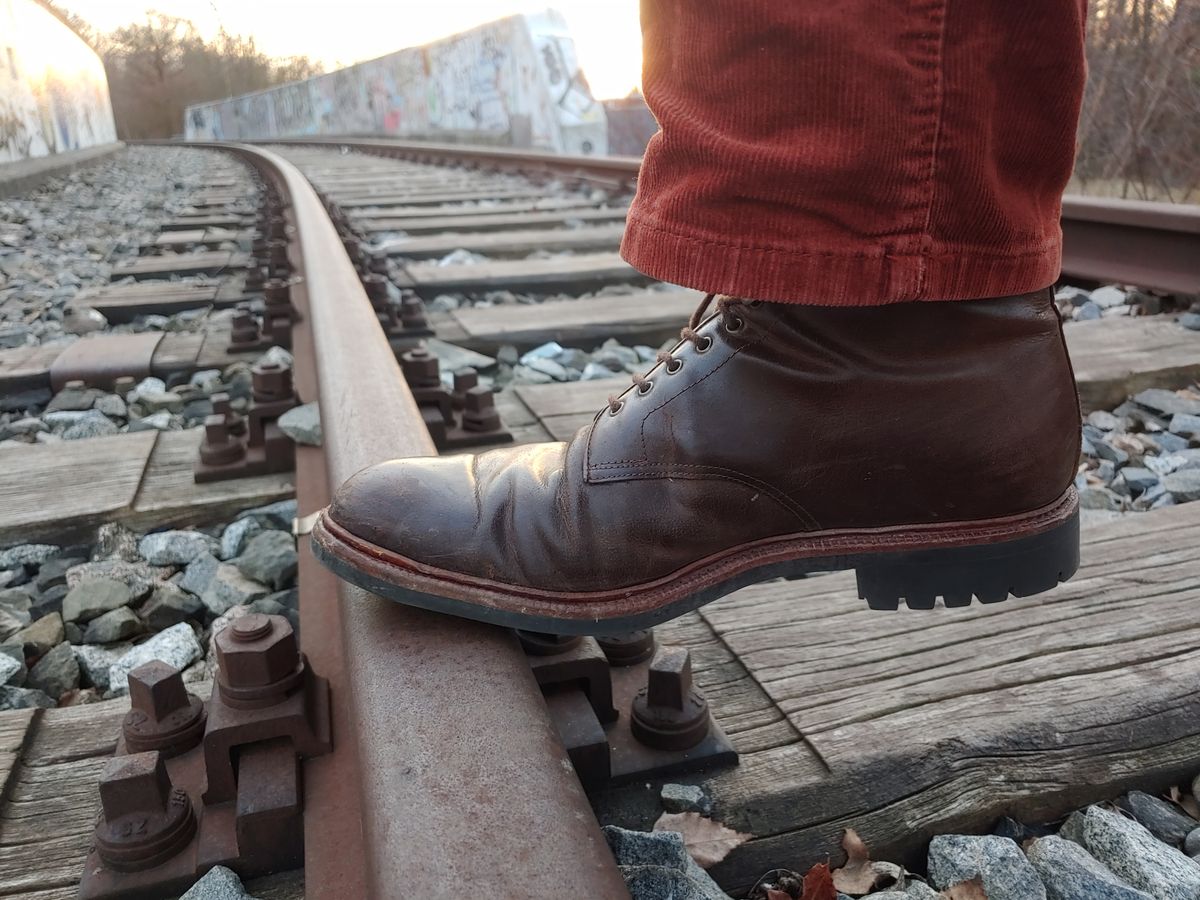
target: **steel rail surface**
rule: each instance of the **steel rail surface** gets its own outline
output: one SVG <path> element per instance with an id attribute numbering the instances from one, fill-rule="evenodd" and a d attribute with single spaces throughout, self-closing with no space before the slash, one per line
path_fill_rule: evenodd
<path id="1" fill-rule="evenodd" d="M 371 897 L 560 897 L 565 894 L 601 898 L 629 896 L 558 737 L 524 655 L 511 632 L 397 605 L 338 581 L 341 633 L 350 697 L 334 697 L 335 704 L 348 704 L 359 752 L 359 793 L 367 885 Z M 235 151 L 274 181 L 291 204 L 311 330 L 315 348 L 327 472 L 334 486 L 365 466 L 393 457 L 437 454 L 360 282 L 313 188 L 294 166 L 268 150 L 236 144 L 192 144 Z"/>
<path id="2" fill-rule="evenodd" d="M 1200 206 L 1068 195 L 1064 199 L 1061 219 L 1064 238 L 1062 274 L 1082 280 L 1128 284 L 1173 293 L 1200 294 Z M 349 136 L 333 137 L 280 138 L 255 143 L 303 144 L 317 146 L 347 146 L 369 152 L 422 162 L 464 164 L 527 172 L 536 171 L 609 183 L 635 180 L 641 160 L 637 157 L 603 157 L 563 156 L 497 147 L 479 147 Z"/>

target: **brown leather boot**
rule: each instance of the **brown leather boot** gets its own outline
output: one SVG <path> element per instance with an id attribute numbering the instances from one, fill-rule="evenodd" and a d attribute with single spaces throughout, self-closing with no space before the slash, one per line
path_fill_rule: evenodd
<path id="1" fill-rule="evenodd" d="M 344 483 L 312 533 L 318 558 L 345 579 L 400 602 L 503 625 L 554 633 L 606 633 L 648 627 L 754 582 L 827 570 L 856 568 L 860 595 L 874 608 L 932 608 L 938 596 L 950 607 L 1045 592 L 1073 574 L 1078 564 L 1078 500 L 1073 485 L 1080 431 L 1074 380 L 1050 291 L 986 300 L 910 303 L 868 308 L 834 308 L 719 299 L 716 313 L 701 321 L 707 300 L 678 345 L 569 441 L 494 450 L 482 454 L 396 460 L 369 468 Z"/>

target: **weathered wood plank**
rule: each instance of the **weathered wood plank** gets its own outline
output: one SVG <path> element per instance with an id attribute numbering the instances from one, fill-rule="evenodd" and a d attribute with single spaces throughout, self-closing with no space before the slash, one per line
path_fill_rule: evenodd
<path id="1" fill-rule="evenodd" d="M 680 289 L 671 291 L 639 291 L 631 294 L 581 300 L 549 301 L 539 304 L 514 306 L 464 307 L 447 314 L 463 333 L 455 342 L 491 354 L 502 344 L 512 344 L 523 350 L 553 340 L 562 344 L 591 350 L 607 339 L 614 338 L 624 343 L 648 343 L 654 347 L 675 336 L 702 299 L 700 292 Z"/>
<path id="2" fill-rule="evenodd" d="M 234 229 L 245 226 L 252 221 L 252 217 L 228 213 L 215 213 L 207 212 L 183 213 L 172 220 L 159 225 L 161 231 L 193 230 L 199 228 L 225 228 Z"/>
<path id="3" fill-rule="evenodd" d="M 0 351 L 0 392 L 11 393 L 34 388 L 48 388 L 50 384 L 50 368 L 53 362 L 69 345 L 64 342 L 53 342 L 30 347 L 23 347 Z"/>
<path id="4" fill-rule="evenodd" d="M 837 574 L 754 586 L 704 608 L 700 614 L 803 739 L 744 754 L 741 766 L 708 780 L 723 822 L 760 836 L 737 850 L 712 872 L 727 889 L 745 888 L 762 872 L 779 864 L 801 869 L 838 852 L 842 828 L 854 826 L 879 856 L 913 859 L 935 831 L 984 829 L 1003 813 L 1042 821 L 1135 786 L 1153 791 L 1191 778 L 1200 767 L 1200 701 L 1192 688 L 1200 676 L 1200 625 L 1193 614 L 1200 597 L 1195 541 L 1200 529 L 1200 503 L 1134 515 L 1085 529 L 1082 568 L 1073 581 L 1041 596 L 973 609 L 872 613 L 858 600 L 852 574 Z M 601 806 L 608 818 L 651 817 L 645 798 L 630 790 L 607 794 Z"/>
<path id="5" fill-rule="evenodd" d="M 175 432 L 163 432 L 147 465 L 140 489 L 123 518 L 131 527 L 147 529 L 169 525 L 195 524 L 223 519 L 243 509 L 295 496 L 293 473 L 283 473 L 196 484 L 192 473 L 204 431 L 198 428 Z"/>
<path id="6" fill-rule="evenodd" d="M 479 216 L 483 219 L 501 215 L 548 212 L 570 209 L 585 209 L 595 207 L 597 203 L 591 197 L 576 195 L 565 197 L 546 197 L 533 201 L 518 200 L 479 202 L 469 201 L 423 206 L 412 206 L 398 205 L 375 207 L 369 216 L 360 210 L 352 210 L 347 212 L 357 223 L 373 218 L 416 220 L 443 217 L 450 221 L 463 217 Z"/>
<path id="7" fill-rule="evenodd" d="M 168 278 L 172 276 L 181 276 L 202 274 L 212 276 L 219 275 L 228 271 L 246 268 L 249 262 L 248 254 L 222 250 L 191 253 L 167 253 L 157 256 L 143 257 L 116 265 L 112 268 L 111 281 L 117 281 L 129 277 L 139 280 Z"/>
<path id="8" fill-rule="evenodd" d="M 79 304 L 93 307 L 102 313 L 112 325 L 131 322 L 139 315 L 171 315 L 180 311 L 214 305 L 229 305 L 232 301 L 228 300 L 218 303 L 218 285 L 214 283 L 206 284 L 179 282 L 150 281 L 116 285 L 81 292 L 78 298 Z"/>
<path id="9" fill-rule="evenodd" d="M 1150 387 L 1182 388 L 1200 379 L 1200 333 L 1183 328 L 1169 316 L 1104 320 L 1071 324 L 1064 330 L 1079 384 L 1081 401 L 1086 411 L 1113 408 L 1129 395 Z"/>
<path id="10" fill-rule="evenodd" d="M 451 189 L 433 192 L 412 192 L 402 191 L 390 193 L 368 194 L 336 198 L 337 205 L 345 209 L 380 207 L 399 205 L 414 206 L 437 205 L 454 202 L 486 200 L 527 200 L 543 198 L 545 191 L 537 188 L 495 189 L 481 192 L 479 189 L 470 188 L 463 190 L 455 190 Z"/>
<path id="11" fill-rule="evenodd" d="M 63 530 L 95 525 L 131 506 L 156 440 L 156 432 L 139 432 L 42 445 L 31 445 L 6 450 L 0 460 L 6 476 L 0 480 L 0 544 L 22 542 Z"/>
<path id="12" fill-rule="evenodd" d="M 498 212 L 489 214 L 480 210 L 470 210 L 471 214 L 432 216 L 415 216 L 379 215 L 356 218 L 354 223 L 357 229 L 368 232 L 403 231 L 411 235 L 426 234 L 449 231 L 478 232 L 527 230 L 532 231 L 545 231 L 539 226 L 564 224 L 573 222 L 602 223 L 623 223 L 626 216 L 626 208 L 567 208 L 553 211 L 535 211 L 520 213 Z"/>
<path id="13" fill-rule="evenodd" d="M 479 232 L 454 232 L 418 237 L 395 238 L 380 244 L 380 251 L 389 256 L 416 259 L 439 258 L 459 248 L 493 257 L 524 256 L 538 250 L 549 252 L 573 251 L 586 252 L 613 250 L 619 247 L 624 230 L 624 223 L 573 228 L 561 228 Z"/>
<path id="14" fill-rule="evenodd" d="M 430 298 L 438 294 L 455 291 L 474 292 L 494 290 L 568 290 L 581 291 L 616 282 L 644 284 L 650 280 L 627 264 L 615 253 L 593 253 L 548 259 L 508 260 L 457 266 L 440 266 L 435 263 L 415 263 L 405 267 L 416 291 Z"/>
<path id="15" fill-rule="evenodd" d="M 197 360 L 206 339 L 206 334 L 203 330 L 191 332 L 165 332 L 151 362 L 151 371 L 155 376 L 164 377 L 177 372 L 191 371 L 197 368 Z"/>

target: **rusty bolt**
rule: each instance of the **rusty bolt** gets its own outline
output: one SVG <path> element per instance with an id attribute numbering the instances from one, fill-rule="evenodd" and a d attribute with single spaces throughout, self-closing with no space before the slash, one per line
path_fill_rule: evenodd
<path id="1" fill-rule="evenodd" d="M 287 696 L 303 677 L 304 666 L 294 631 L 285 617 L 252 613 L 237 619 L 216 635 L 215 644 L 219 669 L 217 679 L 222 698 L 229 705 L 241 708 L 253 708 L 272 705 Z"/>
<path id="2" fill-rule="evenodd" d="M 135 387 L 137 382 L 132 376 L 120 376 L 114 380 L 114 392 L 124 399 Z"/>
<path id="3" fill-rule="evenodd" d="M 422 345 L 402 354 L 401 359 L 401 368 L 407 382 L 413 388 L 435 388 L 441 386 L 438 358 Z"/>
<path id="4" fill-rule="evenodd" d="M 534 656 L 547 656 L 554 655 L 573 649 L 581 644 L 583 637 L 579 635 L 561 635 L 521 630 L 517 630 L 516 633 L 520 643 L 527 654 Z"/>
<path id="5" fill-rule="evenodd" d="M 455 371 L 453 377 L 453 383 L 452 402 L 453 408 L 460 410 L 464 408 L 466 391 L 478 385 L 478 373 L 472 368 L 467 367 Z"/>
<path id="6" fill-rule="evenodd" d="M 211 398 L 214 414 L 224 416 L 225 424 L 229 434 L 240 437 L 245 433 L 245 422 L 241 414 L 233 409 L 230 394 L 222 392 L 212 394 Z"/>
<path id="7" fill-rule="evenodd" d="M 264 298 L 267 303 L 271 305 L 282 305 L 290 302 L 290 293 L 291 283 L 288 279 L 274 278 L 266 281 L 264 285 Z"/>
<path id="8" fill-rule="evenodd" d="M 388 279 L 382 274 L 371 273 L 362 277 L 362 284 L 373 306 L 377 308 L 388 299 Z"/>
<path id="9" fill-rule="evenodd" d="M 259 362 L 251 368 L 252 382 L 252 395 L 256 404 L 289 399 L 293 394 L 292 371 L 290 367 L 275 361 Z"/>
<path id="10" fill-rule="evenodd" d="M 205 419 L 205 434 L 200 446 L 200 457 L 204 464 L 213 466 L 230 464 L 242 458 L 245 452 L 245 448 L 237 437 L 231 433 L 228 422 L 225 415 L 214 412 Z"/>
<path id="11" fill-rule="evenodd" d="M 288 244 L 286 240 L 276 239 L 267 241 L 267 257 L 271 266 L 276 267 L 286 267 L 290 264 L 288 256 Z"/>
<path id="12" fill-rule="evenodd" d="M 99 787 L 102 809 L 94 834 L 97 852 L 108 867 L 118 871 L 137 871 L 157 866 L 179 852 L 190 843 L 197 829 L 190 799 L 186 792 L 173 786 L 161 754 L 155 750 L 114 757 L 105 765 Z"/>
<path id="13" fill-rule="evenodd" d="M 651 658 L 655 650 L 655 642 L 653 629 L 642 629 L 615 635 L 598 636 L 596 640 L 611 665 L 618 667 L 632 666 Z"/>
<path id="14" fill-rule="evenodd" d="M 419 297 L 411 296 L 401 300 L 400 319 L 402 326 L 406 329 L 424 329 L 429 327 L 423 303 Z"/>
<path id="15" fill-rule="evenodd" d="M 500 413 L 496 410 L 494 392 L 489 388 L 477 385 L 466 391 L 464 395 L 464 408 L 462 420 L 463 430 L 477 432 L 485 432 L 497 430 L 501 427 Z"/>
<path id="16" fill-rule="evenodd" d="M 650 747 L 666 750 L 682 750 L 690 748 L 701 742 L 709 732 L 709 718 L 707 701 L 693 688 L 689 650 L 678 647 L 662 647 L 655 654 L 648 673 L 647 686 L 639 691 L 632 704 L 631 731 L 638 740 Z"/>
<path id="17" fill-rule="evenodd" d="M 454 372 L 454 389 L 455 393 L 462 394 L 478 385 L 478 374 L 476 370 L 472 368 L 463 368 Z"/>
<path id="18" fill-rule="evenodd" d="M 165 757 L 174 756 L 196 745 L 203 735 L 205 718 L 204 703 L 185 689 L 180 672 L 162 661 L 153 660 L 132 670 L 128 676 L 131 709 L 125 716 L 122 728 L 127 748 L 131 752 L 157 750 Z"/>
<path id="19" fill-rule="evenodd" d="M 260 334 L 258 321 L 249 310 L 239 309 L 233 314 L 231 332 L 231 341 L 234 345 L 253 344 L 259 340 Z"/>

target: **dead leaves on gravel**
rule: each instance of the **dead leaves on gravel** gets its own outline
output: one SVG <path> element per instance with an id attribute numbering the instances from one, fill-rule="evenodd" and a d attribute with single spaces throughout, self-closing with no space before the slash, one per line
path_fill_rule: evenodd
<path id="1" fill-rule="evenodd" d="M 847 864 L 833 872 L 833 884 L 836 889 L 851 896 L 862 896 L 876 890 L 891 888 L 904 889 L 905 873 L 903 868 L 891 863 L 871 861 L 867 846 L 853 829 L 846 829 L 843 836 L 842 846 L 847 855 Z"/>
<path id="2" fill-rule="evenodd" d="M 845 865 L 832 871 L 826 863 L 816 864 L 803 876 L 789 870 L 777 869 L 765 874 L 748 896 L 748 900 L 837 900 L 838 893 L 870 900 L 869 894 L 882 890 L 904 890 L 908 874 L 902 867 L 889 863 L 872 861 L 866 844 L 854 830 L 848 829 L 844 832 L 842 845 L 847 857 Z M 989 900 L 980 878 L 976 878 L 953 886 L 938 895 L 943 900 Z"/>

